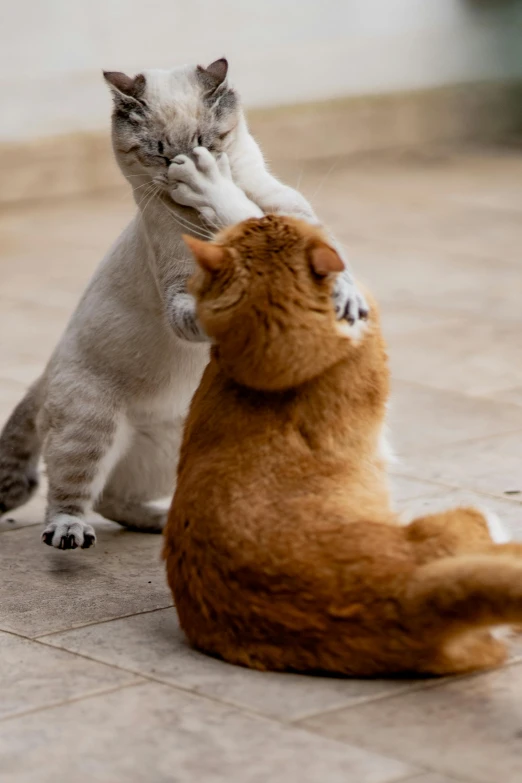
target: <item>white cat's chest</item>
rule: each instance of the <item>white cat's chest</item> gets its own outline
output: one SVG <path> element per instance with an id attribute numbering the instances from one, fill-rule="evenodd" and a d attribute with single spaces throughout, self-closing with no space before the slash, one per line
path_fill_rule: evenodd
<path id="1" fill-rule="evenodd" d="M 129 410 L 129 418 L 136 423 L 170 421 L 186 416 L 193 396 L 198 386 L 205 368 L 209 360 L 210 348 L 208 344 L 202 343 L 196 344 L 185 343 L 174 356 L 170 375 L 156 392 L 136 401 Z"/>

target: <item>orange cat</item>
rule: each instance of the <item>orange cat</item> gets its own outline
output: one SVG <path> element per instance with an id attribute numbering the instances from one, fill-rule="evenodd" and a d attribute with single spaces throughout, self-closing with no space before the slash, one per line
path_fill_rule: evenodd
<path id="1" fill-rule="evenodd" d="M 360 676 L 402 672 L 446 674 L 496 665 L 505 658 L 505 646 L 488 631 L 491 626 L 522 621 L 522 545 L 493 543 L 485 516 L 470 507 L 418 519 L 408 526 L 400 526 L 389 502 L 386 467 L 381 447 L 389 380 L 385 348 L 374 301 L 367 324 L 339 326 L 331 302 L 332 280 L 343 265 L 318 229 L 290 218 L 269 216 L 226 229 L 211 244 L 185 237 L 200 267 L 191 283 L 202 325 L 214 341 L 212 356 L 190 409 L 179 466 L 177 488 L 164 536 L 168 576 L 182 627 L 193 646 L 233 663 L 261 669 L 334 672 Z"/>

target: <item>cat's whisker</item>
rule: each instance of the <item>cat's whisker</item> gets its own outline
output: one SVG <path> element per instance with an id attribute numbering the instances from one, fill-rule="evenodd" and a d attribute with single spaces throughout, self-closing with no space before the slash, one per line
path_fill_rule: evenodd
<path id="1" fill-rule="evenodd" d="M 201 225 L 196 224 L 192 221 L 184 214 L 180 214 L 176 213 L 178 217 L 179 217 L 188 225 L 192 228 L 196 230 L 202 231 L 206 233 L 208 233 L 205 227 Z"/>
<path id="2" fill-rule="evenodd" d="M 135 187 L 132 187 L 133 192 L 135 192 L 151 184 L 150 182 L 146 182 L 148 183 L 144 183 Z"/>
<path id="3" fill-rule="evenodd" d="M 144 222 L 144 217 L 145 211 L 151 202 L 154 198 L 156 194 L 155 186 L 151 182 L 150 184 L 152 185 L 151 189 L 146 191 L 138 205 L 138 210 L 141 222 Z"/>
<path id="4" fill-rule="evenodd" d="M 146 189 L 141 195 L 140 193 L 141 198 L 137 205 L 140 211 L 141 211 L 141 207 L 143 203 L 144 203 L 151 192 L 154 188 L 153 184 L 151 183 L 146 183 L 149 185 L 149 189 Z"/>
<path id="5" fill-rule="evenodd" d="M 167 205 L 164 205 L 169 212 L 173 217 L 179 225 L 195 233 L 203 238 L 208 239 L 210 234 L 204 227 L 196 224 L 190 220 L 185 216 L 175 211 L 170 209 Z"/>
<path id="6" fill-rule="evenodd" d="M 172 218 L 180 227 L 194 235 L 202 239 L 207 240 L 210 238 L 210 234 L 204 233 L 204 231 L 200 229 L 195 227 L 192 223 L 184 221 L 179 214 L 169 208 L 162 202 L 164 207 L 169 214 Z"/>
<path id="7" fill-rule="evenodd" d="M 329 176 L 330 176 L 335 168 L 339 162 L 339 158 L 336 158 L 333 162 L 324 176 L 316 189 L 310 198 L 310 201 L 313 201 L 317 196 L 321 190 Z"/>
<path id="8" fill-rule="evenodd" d="M 181 215 L 178 213 L 176 213 L 176 217 L 182 221 L 192 230 L 198 231 L 203 234 L 210 235 L 210 232 L 202 225 L 198 225 L 188 219 L 185 215 Z"/>
<path id="9" fill-rule="evenodd" d="M 211 232 L 206 232 L 203 228 L 198 226 L 169 208 L 163 201 L 161 202 L 166 210 L 178 224 L 181 227 L 202 239 L 207 240 L 211 238 Z"/>
<path id="10" fill-rule="evenodd" d="M 207 223 L 215 230 L 213 231 L 218 231 L 223 227 L 221 226 L 220 226 L 215 222 L 214 221 L 209 219 L 210 218 L 206 218 L 205 221 Z"/>
<path id="11" fill-rule="evenodd" d="M 149 199 L 148 200 L 142 211 L 142 218 L 144 218 L 145 212 L 149 205 L 155 198 L 157 196 L 158 190 L 156 186 L 153 186 L 153 189 Z"/>

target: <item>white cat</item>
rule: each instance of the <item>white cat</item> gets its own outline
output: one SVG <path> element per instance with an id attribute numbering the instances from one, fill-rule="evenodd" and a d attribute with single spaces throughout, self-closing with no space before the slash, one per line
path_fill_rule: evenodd
<path id="1" fill-rule="evenodd" d="M 44 543 L 61 549 L 86 548 L 95 543 L 95 530 L 84 520 L 91 509 L 132 529 L 159 531 L 163 526 L 171 496 L 184 417 L 208 358 L 208 344 L 195 316 L 194 302 L 185 287 L 193 265 L 181 237 L 184 232 L 208 238 L 209 229 L 268 212 L 295 215 L 317 223 L 309 203 L 299 194 L 269 174 L 258 146 L 250 134 L 236 93 L 226 84 L 227 62 L 221 59 L 205 67 L 182 67 L 167 71 L 151 70 L 132 78 L 120 73 L 104 73 L 114 97 L 112 128 L 114 150 L 120 168 L 132 187 L 139 212 L 98 267 L 44 372 L 15 409 L 0 436 L 0 514 L 27 502 L 37 484 L 37 464 L 43 452 L 49 484 Z M 339 316 L 354 320 L 366 315 L 365 303 L 354 288 L 350 273 L 341 274 L 335 296 Z"/>

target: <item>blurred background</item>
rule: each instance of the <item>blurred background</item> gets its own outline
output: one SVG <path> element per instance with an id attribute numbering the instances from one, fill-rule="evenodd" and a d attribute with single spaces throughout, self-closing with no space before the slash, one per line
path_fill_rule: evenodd
<path id="1" fill-rule="evenodd" d="M 230 78 L 242 94 L 251 126 L 275 172 L 304 193 L 343 244 L 357 274 L 377 295 L 389 346 L 392 375 L 391 434 L 400 460 L 391 467 L 395 500 L 408 516 L 456 503 L 485 505 L 499 513 L 514 535 L 522 538 L 522 5 L 512 0 L 75 0 L 0 0 L 0 173 L 0 425 L 43 368 L 94 269 L 136 210 L 131 193 L 114 163 L 109 138 L 111 102 L 101 69 L 128 72 L 229 58 Z M 0 695 L 2 783 L 133 781 L 314 783 L 352 780 L 361 783 L 520 783 L 520 640 L 509 667 L 473 678 L 434 684 L 331 681 L 240 671 L 187 650 L 160 565 L 160 538 L 130 533 L 97 518 L 99 546 L 87 552 L 55 552 L 39 543 L 44 500 L 43 488 L 29 505 L 0 520 L 0 659 Z"/>
<path id="2" fill-rule="evenodd" d="M 21 0 L 15 4 L 3 0 L 0 48 L 3 99 L 0 123 L 0 162 L 8 185 L 1 190 L 0 201 L 11 201 L 47 193 L 62 194 L 99 188 L 118 182 L 106 144 L 110 107 L 108 92 L 101 79 L 101 69 L 135 73 L 146 67 L 167 68 L 180 63 L 208 63 L 224 54 L 230 61 L 231 77 L 250 109 L 301 105 L 301 117 L 285 118 L 292 131 L 291 140 L 277 133 L 280 146 L 274 151 L 283 158 L 318 156 L 452 140 L 498 140 L 519 129 L 521 109 L 519 81 L 522 77 L 521 3 L 504 0 L 365 0 L 266 0 L 261 4 L 248 0 L 153 0 L 149 3 L 137 0 Z M 272 137 L 264 115 L 260 118 L 261 132 L 270 144 Z M 319 126 L 324 132 L 323 144 L 317 146 L 313 133 Z M 308 104 L 336 100 L 319 111 Z"/>

